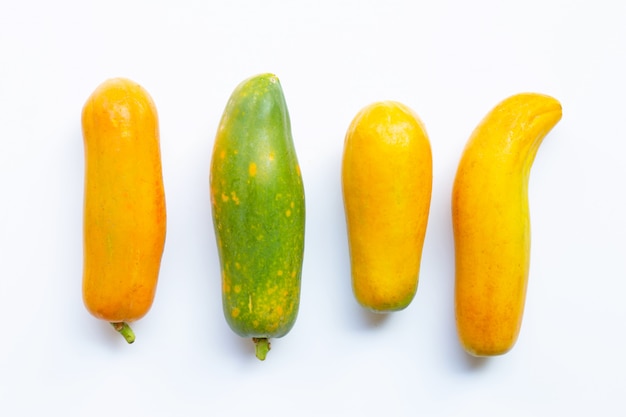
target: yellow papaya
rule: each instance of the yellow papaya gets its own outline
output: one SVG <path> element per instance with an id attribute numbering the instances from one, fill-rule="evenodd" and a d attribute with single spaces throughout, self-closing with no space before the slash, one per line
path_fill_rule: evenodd
<path id="1" fill-rule="evenodd" d="M 544 138 L 562 117 L 561 105 L 556 99 L 542 94 L 525 93 L 508 97 L 490 111 L 471 134 L 461 157 L 454 182 L 452 196 L 452 214 L 455 249 L 455 311 L 459 340 L 466 351 L 474 356 L 489 356 L 505 354 L 516 342 L 521 326 L 526 294 L 530 260 L 530 224 L 528 200 L 528 183 L 530 170 L 538 149 Z"/>
<path id="2" fill-rule="evenodd" d="M 432 187 L 432 157 L 430 144 L 424 125 L 416 114 L 404 104 L 392 101 L 372 103 L 359 111 L 351 123 L 345 137 L 342 165 L 342 187 L 350 256 L 352 285 L 355 298 L 364 308 L 377 312 L 390 312 L 406 308 L 413 299 L 417 289 L 423 245 L 428 221 Z"/>
<path id="3" fill-rule="evenodd" d="M 84 210 L 83 227 L 84 234 L 83 299 L 87 310 L 96 318 L 109 322 L 132 344 L 135 337 L 128 323 L 142 318 L 151 307 L 155 294 L 166 233 L 166 211 L 161 162 L 157 111 L 152 99 L 144 88 L 129 79 L 117 78 L 104 81 L 89 97 L 82 110 L 82 128 L 85 156 Z"/>

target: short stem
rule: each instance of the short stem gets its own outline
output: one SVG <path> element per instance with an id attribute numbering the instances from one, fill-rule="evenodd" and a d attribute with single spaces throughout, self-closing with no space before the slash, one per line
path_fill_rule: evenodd
<path id="1" fill-rule="evenodd" d="M 133 331 L 129 325 L 125 322 L 113 322 L 115 323 L 111 323 L 111 324 L 115 330 L 119 332 L 129 344 L 132 344 L 135 340 L 135 335 Z"/>
<path id="2" fill-rule="evenodd" d="M 259 360 L 264 361 L 268 352 L 269 352 L 270 348 L 270 343 L 268 338 L 256 338 L 256 337 L 252 339 L 255 344 L 255 350 L 256 356 Z"/>

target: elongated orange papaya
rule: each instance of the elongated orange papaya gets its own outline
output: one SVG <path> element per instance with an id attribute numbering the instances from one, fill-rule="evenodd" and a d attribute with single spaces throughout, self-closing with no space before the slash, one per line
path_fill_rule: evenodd
<path id="1" fill-rule="evenodd" d="M 495 106 L 484 118 L 470 136 L 459 162 L 452 193 L 452 216 L 455 247 L 455 309 L 457 328 L 460 343 L 469 354 L 476 356 L 492 356 L 505 354 L 515 345 L 522 323 L 530 264 L 530 221 L 528 195 L 529 174 L 537 152 L 545 137 L 563 116 L 560 101 L 550 96 L 534 93 L 524 93 L 510 96 Z"/>
<path id="2" fill-rule="evenodd" d="M 342 167 L 342 186 L 349 244 L 353 290 L 356 299 L 364 308 L 377 312 L 390 312 L 406 308 L 413 299 L 417 289 L 422 252 L 430 206 L 432 183 L 432 159 L 430 143 L 424 127 L 418 116 L 408 107 L 398 102 L 386 101 L 371 104 L 360 111 L 353 120 L 345 137 Z"/>
<path id="3" fill-rule="evenodd" d="M 145 89 L 129 79 L 116 78 L 105 81 L 89 97 L 82 110 L 82 127 L 85 155 L 84 222 L 83 300 L 88 311 L 97 318 L 109 322 L 132 344 L 135 336 L 128 324 L 143 317 L 152 306 L 157 284 L 166 231 L 166 211 L 160 152 L 158 117 L 154 102 Z"/>

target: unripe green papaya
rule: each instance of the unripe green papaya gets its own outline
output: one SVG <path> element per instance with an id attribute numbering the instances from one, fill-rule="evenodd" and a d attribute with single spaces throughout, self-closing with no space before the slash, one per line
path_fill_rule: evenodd
<path id="1" fill-rule="evenodd" d="M 274 74 L 262 74 L 247 79 L 237 86 L 227 104 L 219 125 L 213 149 L 210 172 L 210 187 L 213 221 L 221 269 L 223 310 L 226 320 L 233 331 L 240 336 L 253 338 L 258 359 L 264 360 L 269 348 L 269 339 L 285 336 L 294 325 L 299 308 L 301 277 L 304 249 L 305 213 L 304 187 L 291 133 L 290 118 L 280 82 Z"/>

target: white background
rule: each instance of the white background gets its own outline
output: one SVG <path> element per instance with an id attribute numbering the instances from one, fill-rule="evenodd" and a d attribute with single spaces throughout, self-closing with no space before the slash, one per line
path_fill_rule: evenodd
<path id="1" fill-rule="evenodd" d="M 69 416 L 255 416 L 382 415 L 453 416 L 624 415 L 626 382 L 626 248 L 625 152 L 626 2 L 620 1 L 356 1 L 57 1 L 2 1 L 0 15 L 0 416 L 57 414 Z M 289 335 L 274 341 L 266 362 L 255 359 L 251 342 L 232 334 L 222 315 L 218 263 L 210 212 L 208 176 L 214 133 L 228 97 L 239 81 L 261 72 L 274 72 L 281 80 L 290 112 L 307 197 L 307 226 L 300 315 Z M 524 90 L 551 94 L 563 104 L 563 119 L 544 141 L 531 172 L 530 197 L 533 238 L 529 289 L 523 326 L 517 346 L 507 355 L 478 361 L 465 354 L 457 343 L 453 311 L 454 269 L 450 209 L 451 184 L 464 143 L 480 119 L 501 99 Z M 86 311 L 81 300 L 83 160 L 80 114 L 84 101 L 100 82 L 118 75 L 140 82 L 158 104 L 168 216 L 168 232 L 157 293 L 151 313 L 133 326 L 138 339 L 132 346 Z M 434 164 L 433 196 L 417 297 L 407 309 L 383 318 L 364 313 L 352 297 L 339 167 L 345 131 L 356 112 L 371 101 L 395 99 L 413 108 L 425 123 L 432 144 Z"/>

